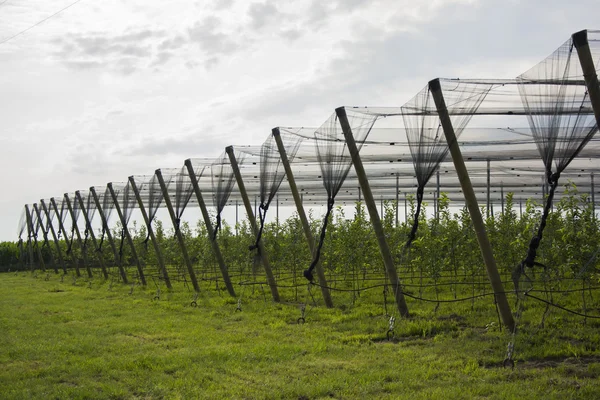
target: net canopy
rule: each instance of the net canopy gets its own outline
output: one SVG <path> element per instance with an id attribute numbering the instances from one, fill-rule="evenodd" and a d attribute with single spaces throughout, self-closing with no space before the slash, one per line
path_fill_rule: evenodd
<path id="1" fill-rule="evenodd" d="M 418 184 L 417 193 L 417 205 L 413 225 L 406 243 L 406 248 L 410 246 L 416 235 L 425 187 L 440 164 L 446 159 L 449 150 L 437 111 L 432 112 L 431 107 L 435 108 L 434 99 L 428 85 L 400 109 L 406 129 L 406 134 Z M 492 88 L 492 84 L 442 80 L 440 83 L 452 124 L 455 130 L 455 136 L 459 137 L 485 98 Z"/>
<path id="2" fill-rule="evenodd" d="M 561 174 L 573 160 L 593 138 L 598 129 L 582 70 L 572 37 L 546 59 L 518 77 L 520 93 L 532 134 L 545 168 L 545 177 L 550 187 L 541 219 L 537 232 L 530 242 L 526 257 L 515 270 L 513 277 L 516 289 L 518 288 L 519 278 L 525 271 L 525 267 L 546 266 L 536 261 L 537 250 L 540 244 Z M 591 46 L 592 56 L 597 71 L 600 58 L 600 49 Z M 527 84 L 528 80 L 535 84 Z"/>
<path id="3" fill-rule="evenodd" d="M 217 213 L 215 226 L 212 240 L 216 240 L 218 232 L 221 227 L 221 214 L 232 192 L 235 181 L 234 172 L 227 154 L 223 152 L 220 157 L 215 160 L 211 165 L 210 168 L 213 196 L 212 196 L 214 205 Z M 243 162 L 243 157 L 236 156 L 238 162 Z"/>
<path id="4" fill-rule="evenodd" d="M 304 271 L 304 275 L 311 283 L 314 279 L 313 272 L 319 260 L 326 233 L 329 217 L 334 206 L 336 196 L 340 190 L 352 166 L 352 161 L 337 113 L 333 113 L 314 133 L 316 153 L 318 161 L 322 174 L 322 181 L 327 193 L 327 211 L 324 217 L 318 244 L 313 260 L 308 269 Z M 346 111 L 348 120 L 358 151 L 362 147 L 379 115 L 359 112 L 353 108 Z"/>
<path id="5" fill-rule="evenodd" d="M 175 170 L 170 170 L 168 187 L 170 193 L 174 188 L 174 210 L 176 218 L 175 223 L 175 227 L 176 231 L 179 230 L 180 221 L 184 211 L 192 198 L 194 192 L 192 180 L 188 172 L 187 167 L 184 166 Z M 198 170 L 195 166 L 194 171 L 195 179 L 199 180 L 204 172 L 204 167 Z"/>

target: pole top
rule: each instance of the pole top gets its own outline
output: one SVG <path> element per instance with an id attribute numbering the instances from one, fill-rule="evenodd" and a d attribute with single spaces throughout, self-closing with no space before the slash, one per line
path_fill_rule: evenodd
<path id="1" fill-rule="evenodd" d="M 428 84 L 429 88 L 429 90 L 433 92 L 435 91 L 439 91 L 441 90 L 441 86 L 439 80 L 439 78 L 435 78 L 435 79 L 430 80 Z"/>
<path id="2" fill-rule="evenodd" d="M 229 147 L 228 145 L 225 149 L 226 153 L 229 154 L 233 152 L 233 147 L 231 144 Z"/>
<path id="3" fill-rule="evenodd" d="M 587 30 L 583 30 L 572 34 L 572 37 L 573 43 L 577 49 L 588 44 L 588 39 Z"/>
<path id="4" fill-rule="evenodd" d="M 280 131 L 279 127 L 274 127 L 276 128 L 272 128 L 272 135 L 274 136 L 278 136 L 280 135 Z"/>

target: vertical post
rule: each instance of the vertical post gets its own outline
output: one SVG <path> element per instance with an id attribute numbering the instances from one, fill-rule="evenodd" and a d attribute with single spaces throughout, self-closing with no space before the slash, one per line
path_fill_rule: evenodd
<path id="1" fill-rule="evenodd" d="M 436 173 L 436 220 L 439 220 L 439 207 L 440 189 L 440 177 L 439 168 Z"/>
<path id="2" fill-rule="evenodd" d="M 407 215 L 408 210 L 407 205 L 407 198 L 405 193 L 404 205 L 404 209 L 405 223 L 407 223 L 408 219 L 408 213 Z"/>
<path id="3" fill-rule="evenodd" d="M 59 212 L 54 198 L 50 199 L 51 206 L 54 210 L 56 215 L 59 222 L 59 229 L 62 234 L 65 241 L 65 242 L 68 241 L 68 235 L 63 223 Z M 80 278 L 81 274 L 78 263 L 77 259 L 73 256 L 71 258 L 71 262 L 74 268 L 75 268 L 76 276 Z M 66 274 L 66 269 L 65 272 Z"/>
<path id="4" fill-rule="evenodd" d="M 355 142 L 350 124 L 349 124 L 345 108 L 341 107 L 335 110 L 345 137 L 346 142 L 360 185 L 362 189 L 365 201 L 378 242 L 383 261 L 393 289 L 398 310 L 403 317 L 409 317 L 409 311 L 403 293 L 401 285 L 385 235 L 381 221 L 379 217 L 373 195 Z"/>
<path id="5" fill-rule="evenodd" d="M 592 171 L 591 176 L 591 197 L 593 216 L 594 221 L 596 217 L 595 202 L 595 195 L 594 178 L 594 174 Z"/>
<path id="6" fill-rule="evenodd" d="M 397 228 L 399 225 L 399 176 L 397 172 L 396 174 L 396 188 L 395 199 L 396 203 L 395 204 L 395 227 Z"/>
<path id="7" fill-rule="evenodd" d="M 181 249 L 183 258 L 187 268 L 189 277 L 196 292 L 200 292 L 200 288 L 197 280 L 196 275 L 188 255 L 187 248 L 182 234 L 179 228 L 179 224 L 180 222 L 176 216 L 168 192 L 167 187 L 164 181 L 161 170 L 157 169 L 155 173 L 162 191 L 164 200 L 172 220 L 177 238 Z"/>
<path id="8" fill-rule="evenodd" d="M 29 248 L 30 266 L 32 273 L 34 269 L 33 245 L 32 238 L 35 242 L 38 254 L 39 261 L 41 266 L 43 262 L 39 248 L 37 244 L 36 234 L 33 226 L 31 213 L 28 205 L 25 205 L 28 233 L 28 244 Z"/>
<path id="9" fill-rule="evenodd" d="M 519 209 L 520 213 L 519 217 L 522 218 L 522 199 L 520 199 L 519 202 Z"/>
<path id="10" fill-rule="evenodd" d="M 235 223 L 236 237 L 239 233 L 238 230 L 239 216 L 239 212 L 238 208 L 239 204 L 238 200 L 236 200 L 235 205 Z"/>
<path id="11" fill-rule="evenodd" d="M 282 141 L 279 128 L 272 129 L 272 134 L 277 145 L 278 151 L 281 159 L 297 210 L 311 254 L 315 254 L 316 249 L 315 242 L 306 214 L 304 210 L 301 197 L 299 193 L 286 151 Z M 333 303 L 322 264 L 321 265 L 320 259 L 317 263 L 316 268 L 322 294 L 326 307 L 330 308 L 333 307 Z"/>
<path id="12" fill-rule="evenodd" d="M 489 218 L 490 217 L 491 207 L 491 176 L 490 159 L 487 159 L 487 196 L 486 213 L 486 217 Z"/>
<path id="13" fill-rule="evenodd" d="M 138 203 L 139 208 L 147 228 L 148 234 L 152 242 L 155 252 L 157 258 L 158 264 L 159 273 L 163 275 L 163 278 L 168 289 L 172 289 L 172 285 L 165 265 L 163 256 L 159 245 L 157 241 L 150 221 L 136 184 L 133 175 L 128 178 L 130 184 Z"/>
<path id="14" fill-rule="evenodd" d="M 255 218 L 250 201 L 247 194 L 232 146 L 226 147 L 226 151 L 229 157 L 232 168 L 245 206 L 248 218 L 255 235 L 256 237 L 258 234 L 258 230 Z M 274 302 L 279 302 L 280 298 L 277 287 L 266 252 L 263 245 L 262 240 L 259 240 L 258 245 L 258 249 L 265 271 Z"/>
<path id="15" fill-rule="evenodd" d="M 84 264 L 88 274 L 88 279 L 93 277 L 92 273 L 87 257 L 87 251 L 82 241 L 80 232 L 77 223 L 73 209 L 69 198 L 68 193 L 64 193 L 64 198 L 70 215 L 72 219 L 73 228 L 73 232 L 76 234 L 77 238 L 78 245 L 81 251 Z"/>
<path id="16" fill-rule="evenodd" d="M 382 214 L 380 214 L 383 219 L 385 217 L 384 210 L 384 205 L 383 196 L 380 196 L 380 211 L 381 209 L 380 213 Z"/>
<path id="17" fill-rule="evenodd" d="M 212 249 L 220 269 L 226 287 L 228 292 L 233 298 L 236 294 L 229 275 L 228 270 L 218 244 L 217 240 L 212 240 L 214 236 L 214 231 L 207 208 L 198 184 L 198 179 L 194 171 L 191 160 L 187 159 L 184 163 L 188 171 L 189 176 L 204 220 L 208 235 L 208 239 L 211 243 Z"/>
<path id="18" fill-rule="evenodd" d="M 107 187 L 110 193 L 118 216 L 121 222 L 122 228 L 122 233 L 127 241 L 130 248 L 131 254 L 136 264 L 137 269 L 140 280 L 143 286 L 146 286 L 146 281 L 142 266 L 139 260 L 136 249 L 134 243 L 127 226 L 127 222 L 123 214 L 119 205 L 118 199 L 114 190 L 112 183 L 108 182 Z"/>
<path id="19" fill-rule="evenodd" d="M 41 214 L 38 207 L 36 203 L 35 202 L 32 206 L 35 212 L 39 222 L 42 232 L 45 244 L 48 245 L 48 252 L 50 257 L 51 263 L 56 274 L 58 274 L 57 264 L 56 266 L 55 260 L 49 245 L 48 236 L 46 231 L 43 226 L 41 222 L 42 221 Z M 41 249 L 40 251 L 40 256 L 41 254 Z"/>
<path id="20" fill-rule="evenodd" d="M 46 205 L 43 199 L 40 200 L 40 205 L 46 217 L 47 222 L 49 226 L 53 239 L 53 241 L 55 244 L 57 256 L 64 273 L 65 275 L 67 272 L 65 264 L 60 247 L 56 232 L 53 225 Z M 55 213 L 55 214 L 59 220 L 59 215 Z"/>
<path id="21" fill-rule="evenodd" d="M 505 201 L 504 197 L 503 182 L 501 182 L 501 215 L 504 215 L 505 211 Z"/>
<path id="22" fill-rule="evenodd" d="M 509 330 L 513 331 L 515 324 L 508 301 L 506 297 L 501 278 L 498 272 L 492 250 L 481 214 L 478 206 L 476 197 L 459 147 L 445 102 L 439 80 L 436 79 L 429 82 L 429 89 L 432 95 L 449 148 L 473 224 L 477 237 L 486 267 L 489 280 L 493 289 L 499 312 L 503 322 Z"/>
<path id="23" fill-rule="evenodd" d="M 277 194 L 276 197 L 276 224 L 278 228 L 279 226 L 279 194 Z"/>
<path id="24" fill-rule="evenodd" d="M 86 235 L 90 235 L 89 236 L 95 249 L 98 254 L 98 261 L 101 268 L 102 273 L 105 279 L 108 279 L 108 273 L 106 269 L 102 255 L 98 250 L 99 249 L 91 223 L 91 221 L 88 217 L 86 208 L 85 208 L 83 200 L 81 196 L 80 191 L 75 191 L 75 200 L 79 202 L 80 208 L 85 220 L 86 231 Z"/>
<path id="25" fill-rule="evenodd" d="M 90 193 L 94 201 L 97 211 L 101 218 L 103 229 L 113 252 L 115 264 L 118 268 L 121 277 L 123 281 L 123 283 L 128 284 L 128 278 L 122 265 L 120 256 L 119 255 L 111 233 L 108 224 L 107 220 L 94 187 L 90 187 Z M 101 252 L 100 247 L 97 251 Z"/>
<path id="26" fill-rule="evenodd" d="M 362 195 L 361 188 L 359 185 L 358 192 L 358 202 L 361 202 L 362 200 Z"/>

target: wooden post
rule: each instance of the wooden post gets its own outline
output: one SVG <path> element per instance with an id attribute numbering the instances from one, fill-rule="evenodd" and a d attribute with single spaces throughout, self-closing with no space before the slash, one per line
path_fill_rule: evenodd
<path id="1" fill-rule="evenodd" d="M 72 206 L 67 192 L 64 196 L 68 211 L 72 219 L 72 227 L 73 231 L 77 237 L 78 245 L 81 251 L 84 264 L 88 274 L 88 277 L 91 278 L 93 277 L 91 269 L 87 257 L 87 251 L 83 243 Z M 71 244 L 71 253 L 72 251 L 72 242 Z"/>
<path id="2" fill-rule="evenodd" d="M 396 173 L 396 188 L 395 201 L 396 199 L 395 208 L 395 227 L 398 228 L 399 224 L 399 176 L 397 172 Z"/>
<path id="3" fill-rule="evenodd" d="M 486 215 L 488 219 L 490 217 L 491 205 L 491 176 L 490 159 L 487 159 L 487 194 Z"/>
<path id="4" fill-rule="evenodd" d="M 595 117 L 598 125 L 600 126 L 600 86 L 593 58 L 590 49 L 587 34 L 587 30 L 583 30 L 572 35 L 573 44 L 576 48 L 584 76 L 584 78 Z M 595 219 L 595 199 L 594 176 L 592 171 L 591 178 L 591 186 L 592 192 L 591 197 L 593 205 L 593 214 Z"/>
<path id="5" fill-rule="evenodd" d="M 429 89 L 432 95 L 457 173 L 465 199 L 477 236 L 481 251 L 486 267 L 487 273 L 493 289 L 499 313 L 504 324 L 510 331 L 514 330 L 515 324 L 508 301 L 506 297 L 502 281 L 497 269 L 496 264 L 480 210 L 478 206 L 476 197 L 461 153 L 444 99 L 440 83 L 438 78 L 429 82 Z"/>
<path id="6" fill-rule="evenodd" d="M 31 270 L 33 273 L 34 268 L 33 247 L 35 247 L 38 255 L 38 259 L 39 267 L 45 272 L 45 266 L 41 252 L 37 242 L 37 234 L 33 225 L 33 221 L 32 217 L 31 212 L 28 205 L 25 205 L 26 216 L 27 220 L 29 241 L 29 245 L 30 263 Z M 33 237 L 33 243 L 31 242 Z"/>
<path id="7" fill-rule="evenodd" d="M 107 219 L 105 215 L 94 187 L 90 187 L 90 193 L 94 201 L 97 211 L 101 218 L 103 229 L 113 252 L 115 263 L 119 271 L 121 277 L 123 281 L 123 283 L 128 284 L 128 278 L 122 264 L 121 259 L 118 252 L 111 233 L 109 228 Z M 97 250 L 101 253 L 101 248 Z"/>
<path id="8" fill-rule="evenodd" d="M 200 292 L 200 288 L 197 280 L 196 275 L 188 255 L 187 248 L 185 244 L 183 236 L 179 228 L 179 222 L 173 208 L 168 192 L 167 187 L 165 183 L 160 169 L 156 169 L 155 173 L 162 191 L 164 200 L 172 220 L 173 225 L 175 230 L 175 234 L 178 240 L 182 253 L 183 258 L 187 268 L 189 277 L 196 292 Z"/>
<path id="9" fill-rule="evenodd" d="M 226 147 L 226 151 L 229 157 L 232 168 L 244 203 L 249 221 L 256 237 L 258 234 L 258 229 L 250 200 L 248 197 L 232 146 Z M 279 302 L 280 298 L 276 284 L 265 249 L 261 240 L 258 241 L 258 250 L 263 264 L 272 295 L 272 297 L 275 302 Z"/>
<path id="10" fill-rule="evenodd" d="M 56 215 L 59 222 L 59 229 L 62 234 L 65 241 L 65 243 L 69 240 L 67 232 L 65 228 L 59 212 L 54 198 L 50 199 L 51 206 L 54 210 Z M 71 262 L 74 268 L 76 273 L 76 277 L 80 277 L 81 275 L 77 259 L 73 256 L 71 256 Z M 66 269 L 65 272 L 66 274 Z"/>
<path id="11" fill-rule="evenodd" d="M 122 233 L 127 241 L 130 248 L 131 253 L 137 268 L 139 277 L 141 282 L 143 286 L 146 286 L 146 281 L 142 266 L 139 260 L 135 246 L 132 238 L 130 234 L 127 226 L 127 222 L 123 214 L 119 205 L 118 199 L 114 190 L 112 183 L 108 183 L 107 187 L 110 193 L 117 213 L 121 222 L 122 228 Z"/>
<path id="12" fill-rule="evenodd" d="M 594 221 L 596 219 L 595 202 L 595 195 L 594 178 L 594 174 L 592 171 L 591 176 L 591 199 L 592 205 L 593 217 Z"/>
<path id="13" fill-rule="evenodd" d="M 98 258 L 99 264 L 101 268 L 102 273 L 105 279 L 108 279 L 108 273 L 106 269 L 102 255 L 98 250 L 99 249 L 91 223 L 91 221 L 88 217 L 86 208 L 85 208 L 83 200 L 81 196 L 80 191 L 76 191 L 75 194 L 76 201 L 78 201 L 83 215 L 85 220 L 86 228 L 86 232 L 89 236 L 95 249 L 98 253 Z"/>
<path id="14" fill-rule="evenodd" d="M 36 203 L 35 202 L 32 206 L 35 212 L 39 222 L 40 227 L 42 231 L 44 242 L 48 247 L 48 252 L 50 257 L 51 263 L 56 274 L 58 274 L 58 269 L 52 252 L 49 244 L 47 232 L 44 228 L 43 224 L 40 222 L 42 221 L 41 214 L 38 207 Z M 41 254 L 41 249 L 40 251 L 40 256 Z"/>
<path id="15" fill-rule="evenodd" d="M 335 110 L 345 137 L 346 143 L 351 156 L 369 214 L 379 245 L 384 264 L 394 292 L 396 303 L 399 313 L 404 317 L 409 317 L 409 311 L 403 293 L 401 285 L 385 235 L 383 228 L 373 195 L 353 135 L 351 127 L 348 121 L 347 115 L 344 107 L 340 107 Z"/>
<path id="16" fill-rule="evenodd" d="M 315 241 L 305 212 L 303 206 L 301 197 L 299 193 L 286 151 L 282 141 L 279 128 L 272 129 L 272 134 L 276 143 L 289 185 L 304 232 L 307 241 L 311 252 L 314 256 L 316 250 Z M 323 268 L 319 259 L 315 268 L 316 268 L 322 294 L 326 307 L 331 308 L 333 307 L 333 303 Z"/>
<path id="17" fill-rule="evenodd" d="M 187 159 L 184 163 L 188 171 L 189 176 L 192 183 L 193 189 L 201 211 L 205 224 L 207 230 L 208 238 L 211 243 L 212 249 L 220 269 L 224 282 L 229 294 L 233 297 L 237 297 L 230 278 L 229 273 L 217 241 L 213 240 L 214 232 L 208 211 L 198 184 L 198 179 L 194 171 L 192 164 L 191 159 Z"/>
<path id="18" fill-rule="evenodd" d="M 153 231 L 152 225 L 147 213 L 138 189 L 133 176 L 130 176 L 128 179 L 131 187 L 137 200 L 139 208 L 147 228 L 148 234 L 153 245 L 157 259 L 158 263 L 158 269 L 160 274 L 162 274 L 163 278 L 168 289 L 172 289 L 172 285 L 164 261 L 163 255 L 155 235 Z"/>
<path id="19" fill-rule="evenodd" d="M 40 200 L 40 205 L 46 217 L 47 222 L 49 226 L 55 245 L 58 259 L 65 275 L 67 273 L 66 266 L 63 258 L 56 232 L 53 225 L 46 205 L 43 199 Z M 60 218 L 58 214 L 54 213 L 56 214 L 58 220 Z"/>

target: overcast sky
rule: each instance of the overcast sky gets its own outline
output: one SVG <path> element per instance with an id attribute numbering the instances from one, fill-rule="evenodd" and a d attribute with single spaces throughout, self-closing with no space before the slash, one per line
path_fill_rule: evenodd
<path id="1" fill-rule="evenodd" d="M 18 220 L 24 204 L 113 181 L 124 181 L 131 174 L 151 174 L 159 167 L 178 167 L 189 157 L 216 157 L 230 144 L 261 144 L 274 126 L 319 126 L 339 105 L 401 106 L 435 76 L 513 78 L 544 58 L 578 30 L 599 28 L 600 3 L 596 0 L 560 1 L 397 0 L 263 1 L 223 0 L 206 1 L 82 0 L 70 8 L 0 46 L 0 160 L 2 167 L 0 209 L 0 240 L 16 240 Z M 0 0 L 0 42 L 30 27 L 74 2 L 70 0 Z"/>

